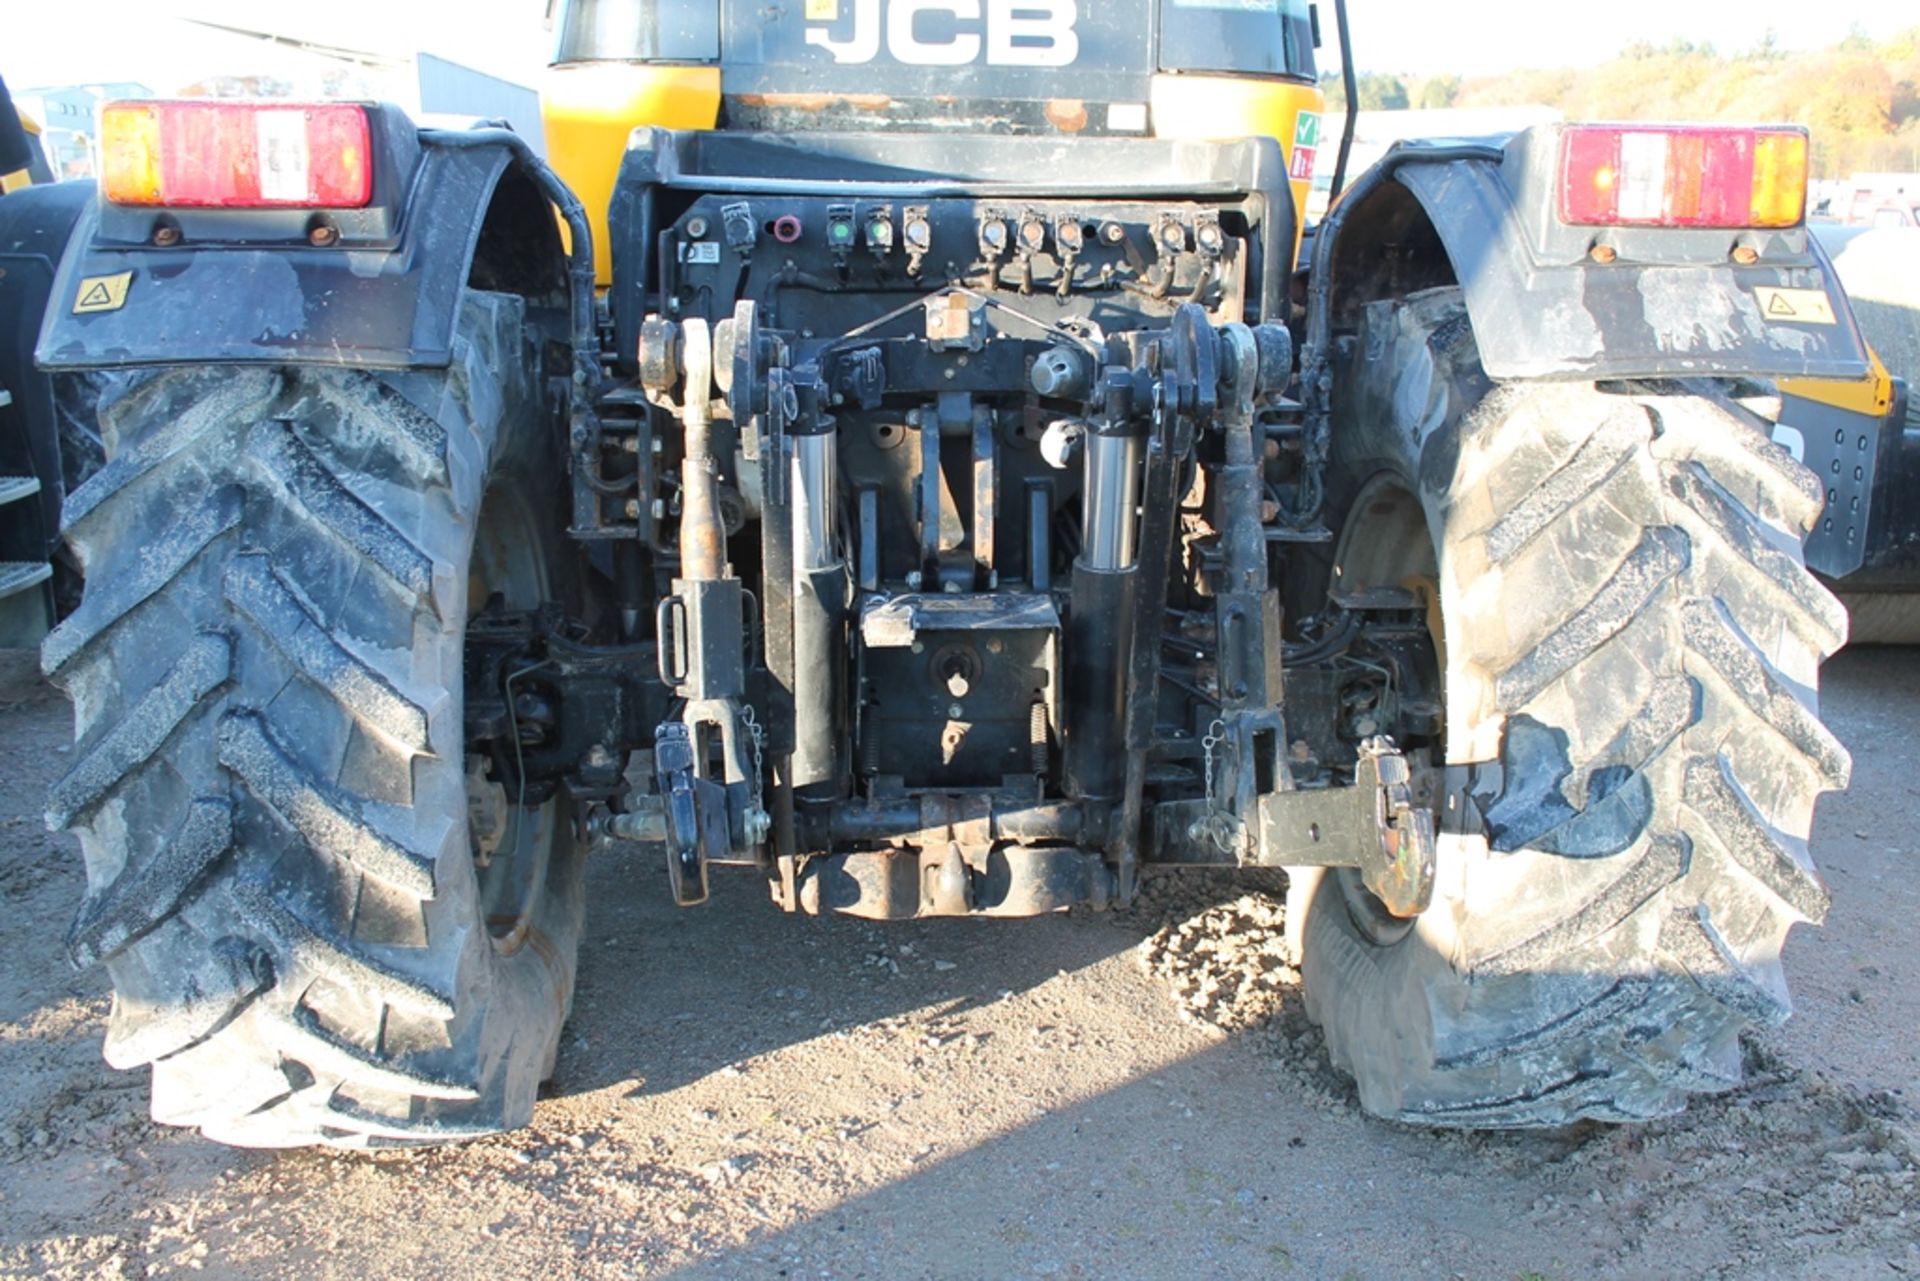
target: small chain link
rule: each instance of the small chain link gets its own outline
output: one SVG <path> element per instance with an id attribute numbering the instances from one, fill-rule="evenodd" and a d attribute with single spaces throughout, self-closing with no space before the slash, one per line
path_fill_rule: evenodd
<path id="1" fill-rule="evenodd" d="M 764 751 L 765 733 L 751 704 L 745 704 L 741 712 L 741 720 L 747 730 L 752 748 L 753 764 L 753 775 L 750 784 L 753 806 L 756 810 L 764 810 Z"/>
<path id="2" fill-rule="evenodd" d="M 1219 806 L 1215 788 L 1216 771 L 1215 762 L 1215 752 L 1226 743 L 1226 727 L 1223 720 L 1215 719 L 1201 743 L 1204 755 L 1204 775 L 1206 796 L 1210 809 L 1218 810 Z"/>
<path id="3" fill-rule="evenodd" d="M 1210 813 L 1206 825 L 1209 838 L 1222 854 L 1235 855 L 1233 837 L 1238 825 L 1236 821 L 1222 804 L 1216 789 L 1216 753 L 1229 742 L 1228 730 L 1223 720 L 1216 719 L 1209 728 L 1208 734 L 1202 741 L 1206 797 Z"/>

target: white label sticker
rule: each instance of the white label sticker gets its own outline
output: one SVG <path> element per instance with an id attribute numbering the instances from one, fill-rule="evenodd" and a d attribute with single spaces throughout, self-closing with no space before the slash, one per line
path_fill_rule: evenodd
<path id="1" fill-rule="evenodd" d="M 1798 462 L 1805 464 L 1805 435 L 1797 428 L 1783 422 L 1775 425 L 1772 432 L 1772 440 L 1784 449 Z"/>
<path id="2" fill-rule="evenodd" d="M 301 203 L 311 200 L 310 164 L 305 113 L 300 111 L 260 111 L 255 115 L 260 195 L 265 200 Z"/>
<path id="3" fill-rule="evenodd" d="M 1791 289 L 1761 286 L 1755 288 L 1755 295 L 1765 319 L 1774 323 L 1803 324 L 1833 326 L 1838 324 L 1838 319 L 1830 299 L 1823 290 Z"/>
<path id="4" fill-rule="evenodd" d="M 717 264 L 720 260 L 721 255 L 719 243 L 711 241 L 703 241 L 681 245 L 681 261 L 691 264 Z"/>

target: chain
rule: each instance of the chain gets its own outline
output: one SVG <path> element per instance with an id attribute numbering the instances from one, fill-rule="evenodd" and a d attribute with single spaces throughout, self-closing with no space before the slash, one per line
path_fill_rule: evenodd
<path id="1" fill-rule="evenodd" d="M 1210 814 L 1205 824 L 1209 839 L 1222 854 L 1235 855 L 1233 840 L 1238 825 L 1222 804 L 1216 790 L 1216 753 L 1230 741 L 1224 720 L 1216 719 L 1209 728 L 1208 734 L 1202 741 L 1206 797 Z"/>
<path id="2" fill-rule="evenodd" d="M 1219 803 L 1216 794 L 1216 777 L 1215 752 L 1226 743 L 1226 727 L 1223 720 L 1215 719 L 1201 743 L 1204 755 L 1204 776 L 1206 796 L 1211 810 L 1219 810 Z"/>
<path id="3" fill-rule="evenodd" d="M 745 704 L 741 711 L 740 718 L 747 731 L 752 748 L 753 772 L 750 787 L 754 809 L 764 811 L 764 751 L 765 733 L 751 704 Z"/>

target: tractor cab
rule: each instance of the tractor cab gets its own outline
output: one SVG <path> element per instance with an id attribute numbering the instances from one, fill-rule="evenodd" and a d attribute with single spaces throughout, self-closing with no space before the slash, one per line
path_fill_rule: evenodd
<path id="1" fill-rule="evenodd" d="M 545 128 L 553 164 L 597 217 L 607 206 L 629 134 L 638 126 L 778 133 L 903 131 L 932 135 L 1150 136 L 1205 139 L 1272 136 L 1286 149 L 1296 208 L 1304 208 L 1317 163 L 1324 100 L 1316 79 L 1317 16 L 1306 0 L 1140 0 L 1095 4 L 1072 0 L 814 0 L 769 6 L 741 0 L 568 0 L 557 14 L 553 68 L 542 90 Z M 604 248 L 598 265 L 603 285 L 611 278 Z"/>

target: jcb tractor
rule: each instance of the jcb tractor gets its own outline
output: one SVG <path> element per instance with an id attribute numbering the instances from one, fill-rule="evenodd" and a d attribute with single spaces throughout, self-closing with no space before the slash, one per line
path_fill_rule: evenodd
<path id="1" fill-rule="evenodd" d="M 68 240 L 37 352 L 47 371 L 121 371 L 98 405 L 108 459 L 64 504 L 86 597 L 44 644 L 44 668 L 74 699 L 77 747 L 48 815 L 81 836 L 89 887 L 68 946 L 113 974 L 108 1061 L 152 1068 L 154 1116 L 238 1145 L 435 1143 L 523 1125 L 550 1069 L 575 982 L 586 860 L 606 841 L 651 846 L 678 903 L 700 905 L 716 869 L 749 868 L 788 912 L 1009 918 L 1126 905 L 1147 873 L 1280 866 L 1310 1011 L 1371 1112 L 1419 1124 L 1506 1127 L 1657 1117 L 1740 1079 L 1742 1029 L 1786 1017 L 1782 941 L 1828 904 L 1806 848 L 1816 797 L 1846 783 L 1850 758 L 1816 716 L 1819 663 L 1845 640 L 1846 614 L 1802 565 L 1824 492 L 1731 393 L 1738 381 L 1868 376 L 1858 329 L 1804 218 L 1809 139 L 1797 128 L 1562 126 L 1496 139 L 1405 145 L 1355 180 L 1309 237 L 1298 212 L 1322 150 L 1314 10 L 1296 0 L 577 0 L 561 7 L 545 118 L 554 169 L 505 129 L 422 129 L 383 105 L 168 101 L 108 105 L 100 193 Z"/>

